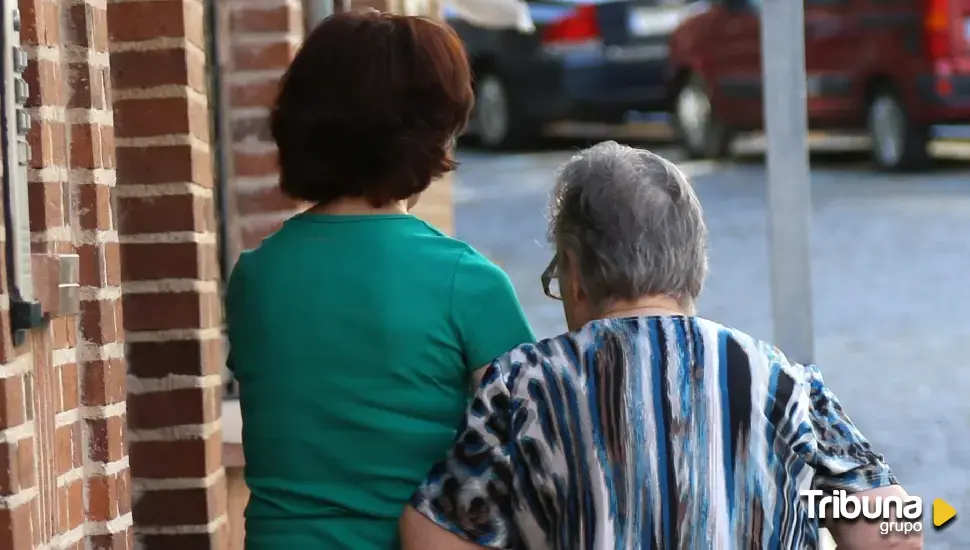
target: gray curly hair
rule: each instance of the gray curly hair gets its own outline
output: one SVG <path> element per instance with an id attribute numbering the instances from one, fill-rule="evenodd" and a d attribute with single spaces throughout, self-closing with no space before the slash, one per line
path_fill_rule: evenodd
<path id="1" fill-rule="evenodd" d="M 677 299 L 683 306 L 692 309 L 705 281 L 708 268 L 707 253 L 707 231 L 700 203 L 692 187 L 682 172 L 671 162 L 653 153 L 607 141 L 581 151 L 564 164 L 559 171 L 550 209 L 549 239 L 556 247 L 560 263 L 566 251 L 573 253 L 578 265 L 568 267 L 577 270 L 582 285 L 593 304 L 604 306 L 612 301 L 623 300 L 631 301 L 650 295 L 664 295 Z"/>

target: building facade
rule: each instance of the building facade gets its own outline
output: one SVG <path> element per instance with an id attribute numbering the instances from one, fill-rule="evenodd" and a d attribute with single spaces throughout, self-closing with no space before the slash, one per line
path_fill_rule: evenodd
<path id="1" fill-rule="evenodd" d="M 238 419 L 222 412 L 224 345 L 221 308 L 222 280 L 240 250 L 252 247 L 300 207 L 276 192 L 275 152 L 268 135 L 266 116 L 278 79 L 305 33 L 304 7 L 296 0 L 4 0 L 7 41 L 15 27 L 19 35 L 18 53 L 3 52 L 8 63 L 26 62 L 14 77 L 27 85 L 22 109 L 31 119 L 20 128 L 5 118 L 14 140 L 4 140 L 5 210 L 0 275 L 0 548 L 14 550 L 42 548 L 114 549 L 133 548 L 223 549 L 237 546 L 242 532 L 236 515 L 246 496 L 239 479 Z M 448 231 L 452 227 L 449 182 L 437 182 L 423 199 L 418 213 Z M 29 157 L 16 149 L 18 139 L 26 139 Z M 16 208 L 17 192 L 26 195 L 25 208 Z M 409 9 L 435 9 L 423 3 Z"/>

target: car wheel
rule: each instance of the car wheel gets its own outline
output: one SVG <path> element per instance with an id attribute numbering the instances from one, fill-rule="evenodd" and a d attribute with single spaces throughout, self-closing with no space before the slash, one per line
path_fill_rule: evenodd
<path id="1" fill-rule="evenodd" d="M 898 95 L 890 90 L 884 90 L 874 94 L 869 104 L 867 121 L 871 140 L 871 152 L 873 160 L 880 169 L 892 171 L 902 171 L 922 168 L 929 164 L 928 144 L 930 135 L 929 128 L 915 124 L 909 119 L 904 106 Z"/>
<path id="2" fill-rule="evenodd" d="M 729 155 L 733 132 L 724 124 L 714 117 L 709 95 L 702 79 L 695 75 L 688 80 L 678 91 L 674 104 L 674 121 L 680 143 L 688 156 L 697 159 L 710 159 L 723 158 Z"/>
<path id="3" fill-rule="evenodd" d="M 530 121 L 521 114 L 503 81 L 495 74 L 487 73 L 476 78 L 476 100 L 472 125 L 475 135 L 483 146 L 495 149 L 507 149 L 521 147 L 534 137 L 536 133 Z"/>

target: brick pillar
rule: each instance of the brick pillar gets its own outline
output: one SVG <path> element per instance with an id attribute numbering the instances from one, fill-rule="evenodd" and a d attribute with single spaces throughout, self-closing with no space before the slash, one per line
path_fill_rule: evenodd
<path id="1" fill-rule="evenodd" d="M 60 369 L 53 366 L 50 331 L 40 329 L 32 331 L 21 345 L 15 346 L 12 338 L 9 311 L 11 289 L 5 275 L 11 267 L 3 254 L 0 284 L 3 290 L 0 329 L 0 487 L 0 549 L 28 550 L 56 539 L 64 540 L 63 534 L 80 525 L 79 516 L 83 516 L 83 502 L 60 490 L 58 479 L 80 466 L 73 453 L 74 444 L 81 450 L 80 439 L 73 434 L 77 424 L 77 405 L 69 400 L 77 393 L 67 391 L 71 415 L 61 416 L 64 425 L 58 434 L 56 416 L 61 405 Z M 22 18 L 21 42 L 30 60 L 23 76 L 32 91 L 26 104 L 33 123 L 27 138 L 33 153 L 28 176 L 28 193 L 31 217 L 31 250 L 39 252 L 55 250 L 71 238 L 63 197 L 69 191 L 64 176 L 68 168 L 65 114 L 63 100 L 62 48 L 59 27 L 61 12 L 57 4 L 41 0 L 19 1 Z M 59 463 L 56 442 L 60 435 L 68 451 Z M 65 339 L 60 342 L 66 349 L 67 363 L 74 351 L 74 344 Z M 71 504 L 75 504 L 75 515 L 71 519 Z M 82 488 L 80 484 L 71 483 L 71 489 Z M 4 226 L 13 224 L 12 220 L 4 219 Z M 4 248 L 8 244 L 3 233 Z"/>
<path id="2" fill-rule="evenodd" d="M 200 0 L 108 0 L 118 179 L 116 191 L 122 259 L 124 321 L 129 353 L 129 446 L 133 492 L 133 515 L 136 540 L 147 548 L 223 548 L 225 543 L 226 490 L 221 458 L 221 318 L 209 122 L 206 88 L 203 5 Z"/>
<path id="3" fill-rule="evenodd" d="M 85 463 L 86 485 L 87 548 L 98 549 L 128 548 L 132 546 L 129 462 L 125 446 L 126 414 L 126 365 L 122 314 L 119 242 L 111 195 L 115 188 L 114 131 L 111 98 L 106 8 L 103 1 L 85 0 L 62 5 L 65 12 L 65 68 L 69 79 L 66 91 L 70 170 L 69 178 L 79 210 L 71 223 L 79 237 L 76 251 L 79 256 L 82 297 L 77 361 L 80 371 L 80 393 L 87 448 Z M 55 351 L 55 365 L 60 356 Z"/>
<path id="4" fill-rule="evenodd" d="M 269 110 L 276 96 L 278 83 L 304 36 L 303 11 L 299 0 L 226 0 L 229 16 L 229 49 L 225 77 L 229 99 L 231 135 L 230 142 L 232 163 L 229 169 L 229 187 L 235 191 L 236 212 L 229 216 L 230 227 L 236 231 L 242 248 L 249 249 L 258 245 L 264 237 L 277 229 L 283 221 L 299 209 L 300 205 L 286 198 L 279 192 L 275 145 L 270 136 L 268 125 Z"/>
<path id="5" fill-rule="evenodd" d="M 128 510 L 127 463 L 122 440 L 125 410 L 123 343 L 109 321 L 120 317 L 117 240 L 111 221 L 109 192 L 114 180 L 111 137 L 112 116 L 103 85 L 108 63 L 104 5 L 83 0 L 66 3 L 49 0 L 19 0 L 22 19 L 21 41 L 30 61 L 23 77 L 31 89 L 27 105 L 33 124 L 27 138 L 32 151 L 28 183 L 34 294 L 49 319 L 40 327 L 31 331 L 20 347 L 11 346 L 6 277 L 0 277 L 3 309 L 0 315 L 0 549 L 127 547 L 131 515 Z M 82 301 L 80 316 L 62 315 L 57 306 L 59 254 L 79 254 Z M 2 257 L 0 273 L 8 269 Z M 109 371 L 107 363 L 120 365 Z"/>

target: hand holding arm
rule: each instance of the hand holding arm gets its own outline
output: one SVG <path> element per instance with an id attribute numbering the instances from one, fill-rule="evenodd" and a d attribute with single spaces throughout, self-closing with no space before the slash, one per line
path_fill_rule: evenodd
<path id="1" fill-rule="evenodd" d="M 416 492 L 401 518 L 400 525 L 403 550 L 469 550 L 481 548 L 503 549 L 513 545 L 517 539 L 512 505 L 514 478 L 511 426 L 510 394 L 505 384 L 502 361 L 498 360 L 488 368 L 459 428 L 457 440 L 445 459 L 433 467 L 426 480 Z"/>

